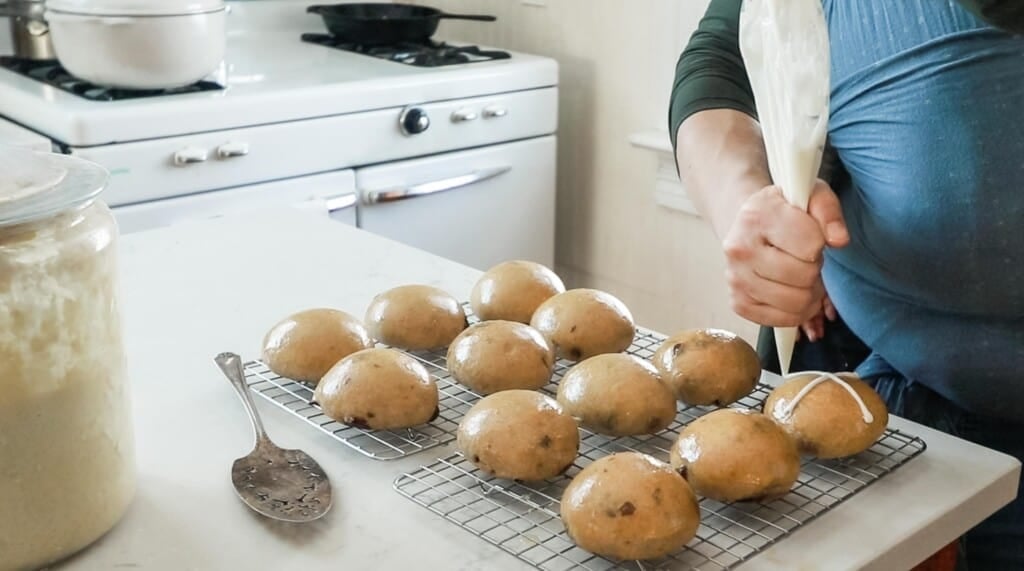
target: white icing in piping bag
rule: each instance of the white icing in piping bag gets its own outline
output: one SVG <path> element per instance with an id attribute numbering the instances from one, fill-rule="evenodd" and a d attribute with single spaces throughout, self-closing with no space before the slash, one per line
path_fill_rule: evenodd
<path id="1" fill-rule="evenodd" d="M 787 200 L 796 207 L 806 210 L 820 168 L 828 125 L 830 86 L 830 52 L 828 30 L 820 0 L 744 0 L 740 20 L 740 45 L 747 72 L 751 82 L 773 182 L 781 188 Z M 797 333 L 797 328 L 775 328 L 775 339 L 783 375 L 788 374 Z"/>
<path id="2" fill-rule="evenodd" d="M 863 421 L 867 424 L 874 422 L 874 417 L 863 400 L 852 386 L 841 379 L 843 375 L 855 377 L 856 376 L 845 372 L 838 375 L 832 373 L 816 371 L 805 371 L 786 376 L 787 379 L 808 375 L 817 375 L 814 379 L 802 388 L 779 412 L 782 419 L 791 417 L 798 404 L 815 388 L 820 384 L 831 381 L 837 384 L 846 390 L 859 406 Z"/>

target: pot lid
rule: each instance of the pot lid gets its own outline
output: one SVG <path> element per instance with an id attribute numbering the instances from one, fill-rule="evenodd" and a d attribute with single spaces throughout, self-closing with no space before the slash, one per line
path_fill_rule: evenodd
<path id="1" fill-rule="evenodd" d="M 224 0 L 46 0 L 46 9 L 60 12 L 91 15 L 118 16 L 162 16 L 195 14 L 219 11 L 225 8 Z"/>
<path id="2" fill-rule="evenodd" d="M 5 174 L 0 179 L 0 227 L 43 219 L 84 204 L 96 198 L 106 185 L 108 178 L 107 170 L 95 164 L 72 156 L 37 152 L 14 147 L 0 146 L 0 171 Z"/>

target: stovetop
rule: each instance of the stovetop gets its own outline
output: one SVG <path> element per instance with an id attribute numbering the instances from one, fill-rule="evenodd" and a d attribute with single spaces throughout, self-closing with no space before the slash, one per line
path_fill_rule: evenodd
<path id="1" fill-rule="evenodd" d="M 342 41 L 328 34 L 306 33 L 301 36 L 303 41 L 413 66 L 420 67 L 438 67 L 507 59 L 512 56 L 508 52 L 493 50 L 484 50 L 477 46 L 454 46 L 441 42 L 409 43 L 381 46 L 366 46 Z"/>
<path id="2" fill-rule="evenodd" d="M 68 73 L 56 60 L 33 60 L 0 55 L 0 66 L 12 71 L 92 101 L 113 101 L 165 96 L 221 90 L 224 86 L 212 81 L 202 81 L 180 88 L 160 90 L 137 90 L 102 87 L 77 78 Z"/>
<path id="3" fill-rule="evenodd" d="M 408 105 L 496 96 L 500 94 L 558 87 L 558 65 L 549 58 L 509 51 L 511 58 L 440 67 L 420 67 L 302 41 L 302 33 L 321 30 L 310 26 L 316 23 L 295 0 L 268 0 L 257 2 L 234 2 L 228 30 L 223 80 L 216 76 L 208 78 L 219 85 L 198 85 L 181 92 L 130 93 L 134 98 L 99 102 L 50 84 L 41 70 L 43 79 L 0 64 L 0 116 L 71 147 L 86 147 L 308 120 L 390 109 L 400 110 Z M 89 89 L 75 82 L 69 86 L 84 92 Z M 480 45 L 480 52 L 502 49 Z M 460 51 L 473 61 L 471 50 Z M 110 100 L 122 94 L 106 93 Z"/>

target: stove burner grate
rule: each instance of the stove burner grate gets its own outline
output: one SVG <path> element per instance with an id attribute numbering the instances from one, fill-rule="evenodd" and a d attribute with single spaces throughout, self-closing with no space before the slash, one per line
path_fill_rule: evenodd
<path id="1" fill-rule="evenodd" d="M 442 42 L 408 43 L 380 46 L 368 46 L 345 42 L 327 34 L 306 33 L 301 36 L 303 41 L 418 67 L 437 67 L 507 59 L 512 56 L 507 52 L 481 49 L 477 46 L 454 46 Z"/>
<path id="2" fill-rule="evenodd" d="M 223 86 L 215 82 L 205 80 L 183 87 L 170 89 L 134 90 L 99 86 L 73 76 L 69 73 L 55 60 L 34 60 L 5 56 L 0 56 L 0 67 L 4 68 L 62 90 L 93 101 L 114 101 L 221 90 Z"/>

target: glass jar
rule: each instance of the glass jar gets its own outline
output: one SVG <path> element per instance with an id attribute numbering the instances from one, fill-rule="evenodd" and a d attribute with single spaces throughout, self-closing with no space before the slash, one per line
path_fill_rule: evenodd
<path id="1" fill-rule="evenodd" d="M 117 227 L 110 210 L 96 198 L 108 179 L 104 169 L 73 157 L 0 149 L 0 571 L 36 568 L 77 552 L 105 534 L 123 517 L 135 491 L 134 449 L 117 283 Z"/>

